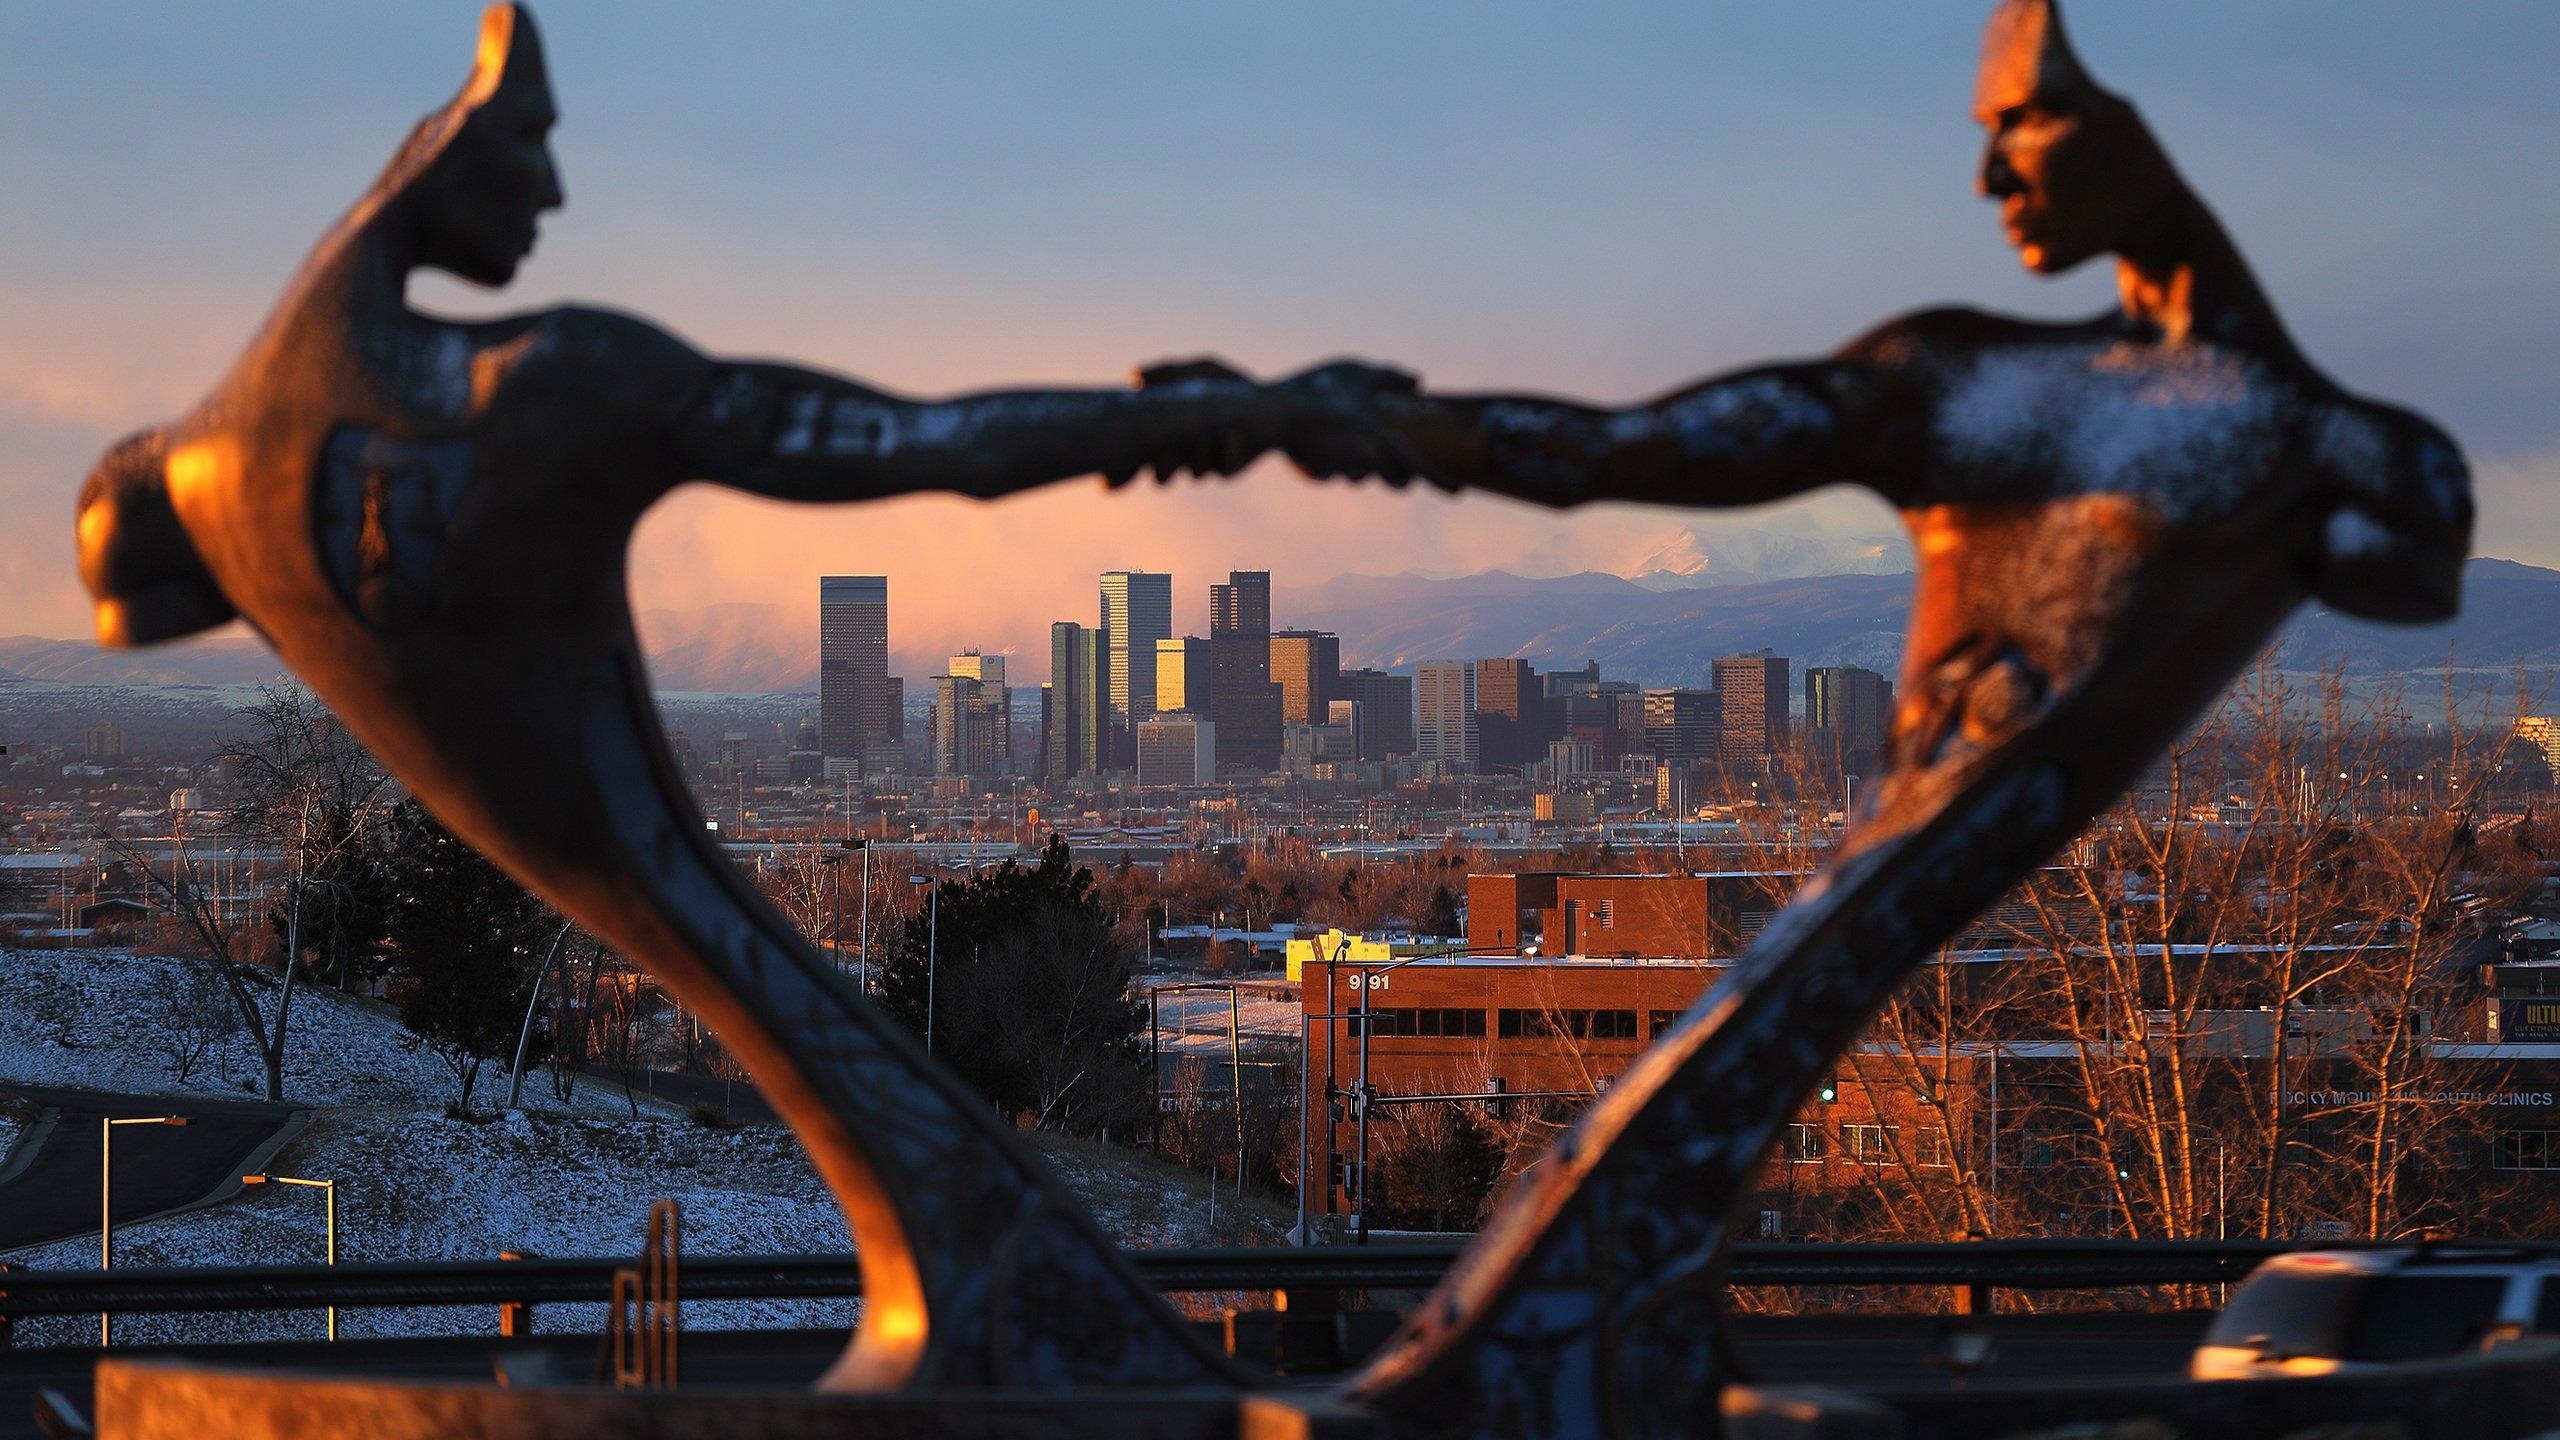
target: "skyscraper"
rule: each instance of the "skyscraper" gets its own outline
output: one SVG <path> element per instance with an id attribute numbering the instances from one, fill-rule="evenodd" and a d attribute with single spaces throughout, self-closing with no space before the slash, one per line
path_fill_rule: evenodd
<path id="1" fill-rule="evenodd" d="M 820 692 L 819 739 L 828 775 L 859 774 L 867 748 L 896 734 L 887 671 L 888 598 L 886 576 L 825 576 L 821 577 Z"/>
<path id="2" fill-rule="evenodd" d="M 1482 763 L 1488 767 L 1515 768 L 1532 763 L 1541 756 L 1546 741 L 1545 706 L 1541 685 L 1527 660 L 1514 658 L 1475 661 L 1475 685 Z"/>
<path id="3" fill-rule="evenodd" d="M 1712 691 L 1681 688 L 1668 688 L 1643 691 L 1644 715 L 1642 737 L 1643 749 L 1658 761 L 1682 762 L 1713 759 L 1720 755 L 1721 716 L 1718 696 Z"/>
<path id="4" fill-rule="evenodd" d="M 1119 748 L 1126 751 L 1134 744 L 1134 724 L 1153 715 L 1159 707 L 1156 696 L 1155 649 L 1158 642 L 1171 636 L 1171 577 L 1168 573 L 1118 570 L 1100 574 L 1099 628 L 1106 636 L 1109 700 Z"/>
<path id="5" fill-rule="evenodd" d="M 1155 701 L 1157 713 L 1204 713 L 1209 700 L 1212 673 L 1209 641 L 1195 635 L 1160 639 L 1156 645 Z"/>
<path id="6" fill-rule="evenodd" d="M 1479 761 L 1480 747 L 1474 668 L 1463 662 L 1431 662 L 1418 667 L 1416 682 L 1417 708 L 1417 759 L 1438 764 L 1457 773 L 1473 773 Z"/>
<path id="7" fill-rule="evenodd" d="M 1370 762 L 1416 753 L 1414 678 L 1365 668 L 1340 671 L 1337 690 L 1341 698 L 1361 704 L 1362 743 L 1358 758 Z"/>
<path id="8" fill-rule="evenodd" d="M 1810 667 L 1804 674 L 1805 722 L 1809 740 L 1822 750 L 1826 758 L 1846 765 L 1880 756 L 1890 721 L 1892 686 L 1880 673 L 1854 666 Z"/>
<path id="9" fill-rule="evenodd" d="M 990 700 L 986 687 L 976 678 L 949 674 L 934 677 L 934 774 L 943 777 L 987 778 L 997 773 L 994 739 L 1000 728 L 1002 711 Z"/>
<path id="10" fill-rule="evenodd" d="M 963 772 L 974 775 L 1000 775 L 1017 773 L 1013 761 L 1011 692 L 1008 684 L 1006 656 L 969 651 L 951 656 L 947 672 L 951 677 L 972 679 L 980 685 L 977 701 L 985 715 L 973 742 L 983 754 L 982 764 Z"/>
<path id="11" fill-rule="evenodd" d="M 1765 649 L 1756 653 L 1718 658 L 1713 663 L 1716 691 L 1721 701 L 1720 758 L 1729 765 L 1766 766 L 1788 743 L 1788 659 Z"/>
<path id="12" fill-rule="evenodd" d="M 1279 767 L 1281 691 L 1270 679 L 1270 578 L 1267 571 L 1233 571 L 1227 582 L 1211 586 L 1210 691 L 1207 715 L 1215 724 L 1220 763 L 1264 774 Z"/>
<path id="13" fill-rule="evenodd" d="M 1328 704 L 1334 697 L 1339 673 L 1339 638 L 1330 632 L 1293 630 L 1273 632 L 1269 644 L 1270 678 L 1281 687 L 1281 720 L 1284 725 L 1320 725 L 1326 722 Z"/>
<path id="14" fill-rule="evenodd" d="M 1109 733 L 1108 664 L 1103 632 L 1061 620 L 1051 626 L 1052 677 L 1049 688 L 1049 724 L 1045 743 L 1046 779 L 1051 786 L 1105 770 L 1109 757 L 1104 747 Z"/>

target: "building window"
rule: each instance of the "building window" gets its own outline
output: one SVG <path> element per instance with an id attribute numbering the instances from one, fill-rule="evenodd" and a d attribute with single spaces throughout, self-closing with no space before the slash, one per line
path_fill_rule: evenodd
<path id="1" fill-rule="evenodd" d="M 1926 1126 L 1913 1137 L 1913 1149 L 1914 1165 L 1941 1168 L 1948 1166 L 1950 1162 L 1946 1133 L 1935 1125 Z"/>
<path id="2" fill-rule="evenodd" d="M 2560 1130 L 2509 1130 L 2497 1132 L 2493 1148 L 2492 1167 L 2499 1170 L 2539 1171 L 2560 1169 Z"/>
<path id="3" fill-rule="evenodd" d="M 1650 1034 L 1659 1037 L 1674 1027 L 1685 1012 L 1676 1010 L 1656 1010 L 1650 1012 Z"/>
<path id="4" fill-rule="evenodd" d="M 1891 1158 L 1891 1135 L 1893 1127 L 1880 1124 L 1849 1124 L 1842 1127 L 1844 1146 L 1850 1158 L 1866 1164 L 1882 1164 Z"/>
<path id="5" fill-rule="evenodd" d="M 1635 1040 L 1641 1038 L 1637 1026 L 1637 1012 L 1631 1009 L 1594 1010 L 1590 1009 L 1505 1009 L 1498 1011 L 1497 1031 L 1500 1038 L 1582 1038 Z"/>
<path id="6" fill-rule="evenodd" d="M 1594 908 L 1599 928 L 1606 929 L 1614 928 L 1614 916 L 1613 901 L 1608 898 L 1597 901 Z"/>
<path id="7" fill-rule="evenodd" d="M 1787 1157 L 1795 1163 L 1816 1163 L 1823 1159 L 1825 1151 L 1825 1138 L 1821 1127 L 1811 1124 L 1793 1124 L 1788 1127 Z"/>
<path id="8" fill-rule="evenodd" d="M 1374 1007 L 1366 1017 L 1372 1037 L 1448 1038 L 1481 1038 L 1487 1033 L 1483 1010 L 1452 1007 Z M 1356 1010 L 1346 1017 L 1347 1033 L 1355 1037 L 1361 1033 L 1363 1018 Z"/>

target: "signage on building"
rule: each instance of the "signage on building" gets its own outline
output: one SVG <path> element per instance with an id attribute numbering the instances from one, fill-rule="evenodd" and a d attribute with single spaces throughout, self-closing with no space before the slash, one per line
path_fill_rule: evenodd
<path id="1" fill-rule="evenodd" d="M 2515 1041 L 2560 1041 L 2560 997 L 2516 996 L 2492 997 L 2489 1009 L 2490 1032 L 2492 1040 Z"/>

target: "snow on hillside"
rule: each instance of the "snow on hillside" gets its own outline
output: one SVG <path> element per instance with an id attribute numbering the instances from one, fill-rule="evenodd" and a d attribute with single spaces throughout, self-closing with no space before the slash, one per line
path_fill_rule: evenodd
<path id="1" fill-rule="evenodd" d="M 443 1114 L 452 1081 L 430 1056 L 402 1051 L 397 1023 L 381 1008 L 316 991 L 301 1019 L 287 1096 L 315 1107 L 312 1122 L 269 1162 L 272 1172 L 338 1180 L 341 1262 L 490 1257 L 510 1249 L 555 1256 L 637 1254 L 651 1201 L 670 1197 L 682 1205 L 686 1254 L 849 1253 L 841 1214 L 791 1135 L 780 1127 L 707 1128 L 687 1118 L 630 1118 L 616 1092 L 580 1097 L 585 1114 L 523 1113 L 464 1121 Z M 0 954 L 0 1079 L 178 1093 L 167 1065 L 154 1055 L 134 1008 L 171 961 L 100 953 L 20 951 Z M 1250 1200 L 1243 1214 L 1223 1198 L 1211 1223 L 1207 1178 L 1123 1149 L 1040 1137 L 1051 1163 L 1117 1240 L 1140 1247 L 1268 1243 L 1289 1221 L 1275 1206 Z M 210 1208 L 118 1227 L 119 1265 L 307 1264 L 322 1257 L 322 1204 L 312 1192 L 269 1187 Z M 120 1317 L 118 1334 L 133 1341 L 309 1338 L 322 1324 L 316 1313 Z M 850 1301 L 688 1303 L 686 1325 L 702 1329 L 850 1324 Z M 472 1333 L 494 1329 L 495 1315 L 481 1310 L 368 1310 L 341 1314 L 342 1335 Z M 9 1254 L 9 1263 L 33 1270 L 94 1266 L 94 1237 Z M 192 1080 L 185 1090 L 236 1098 L 256 1072 L 244 1049 L 212 1080 Z M 23 1322 L 22 1343 L 79 1343 L 93 1321 L 64 1318 Z M 602 1326 L 602 1306 L 545 1307 L 537 1328 L 592 1333 Z"/>
<path id="2" fill-rule="evenodd" d="M 183 1084 L 164 1046 L 187 961 L 111 951 L 0 950 L 0 1080 L 158 1094 L 196 1093 L 233 1099 L 264 1097 L 263 1071 L 252 1043 L 236 1032 L 217 1043 Z M 387 1006 L 304 984 L 293 998 L 286 1055 L 285 1100 L 295 1104 L 440 1107 L 458 1092 L 451 1074 L 429 1050 L 411 1049 Z M 618 1097 L 584 1086 L 569 1108 L 592 1114 L 629 1113 Z M 544 1084 L 527 1084 L 527 1102 L 537 1108 L 560 1108 Z M 275 983 L 258 973 L 262 1010 L 273 1013 Z M 482 1070 L 481 1085 L 505 1085 L 503 1068 L 492 1064 Z"/>

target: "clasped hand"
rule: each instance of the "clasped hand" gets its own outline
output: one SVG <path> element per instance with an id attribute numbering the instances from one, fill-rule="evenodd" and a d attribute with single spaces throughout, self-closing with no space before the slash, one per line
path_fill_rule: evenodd
<path id="1" fill-rule="evenodd" d="M 1168 456 L 1154 468 L 1160 481 L 1179 468 L 1202 474 L 1231 474 L 1267 450 L 1280 449 L 1303 472 L 1313 478 L 1378 476 L 1401 486 L 1424 471 L 1381 403 L 1418 393 L 1416 377 L 1394 368 L 1345 359 L 1314 366 L 1273 383 L 1259 383 L 1214 356 L 1149 365 L 1138 372 L 1139 387 L 1153 392 L 1189 386 L 1248 386 L 1240 421 L 1199 436 L 1199 453 Z"/>

